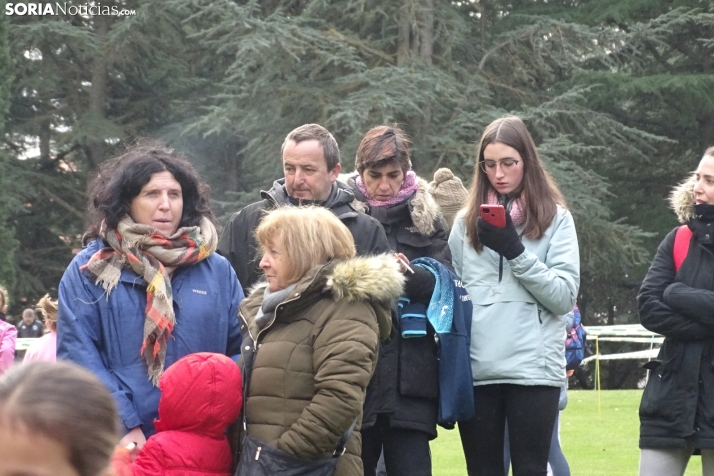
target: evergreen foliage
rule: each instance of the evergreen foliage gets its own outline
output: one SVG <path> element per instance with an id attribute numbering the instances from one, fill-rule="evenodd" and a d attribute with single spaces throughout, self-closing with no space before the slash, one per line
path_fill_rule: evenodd
<path id="1" fill-rule="evenodd" d="M 0 149 L 0 249 L 4 251 L 0 255 L 0 284 L 10 290 L 14 288 L 16 271 L 15 252 L 17 244 L 14 234 L 14 230 L 10 225 L 8 218 L 17 205 L 11 191 L 12 173 L 11 175 L 12 160 L 6 152 Z M 10 104 L 10 85 L 12 81 L 12 71 L 8 38 L 8 23 L 5 17 L 0 17 L 0 135 L 5 133 L 5 123 Z M 0 7 L 4 7 L 4 2 L 0 2 Z"/>
<path id="2" fill-rule="evenodd" d="M 694 167 L 705 147 L 714 143 L 713 4 L 692 0 L 588 0 L 576 3 L 562 0 L 490 0 L 484 1 L 378 0 L 129 0 L 120 3 L 138 14 L 125 17 L 4 17 L 10 47 L 0 44 L 0 72 L 10 53 L 13 75 L 1 75 L 0 108 L 8 94 L 11 100 L 0 158 L 3 186 L 0 191 L 1 247 L 18 251 L 0 260 L 0 279 L 17 279 L 18 294 L 32 300 L 56 285 L 80 240 L 86 179 L 97 165 L 140 136 L 159 136 L 190 155 L 213 188 L 217 215 L 225 219 L 281 177 L 280 146 L 287 132 L 304 123 L 318 122 L 333 132 L 341 146 L 345 171 L 352 169 L 354 153 L 364 131 L 378 124 L 400 122 L 413 140 L 413 161 L 416 172 L 429 179 L 436 168 L 449 166 L 467 183 L 473 174 L 475 146 L 486 124 L 507 113 L 522 117 L 533 134 L 542 157 L 564 193 L 578 226 L 583 278 L 580 302 L 587 323 L 599 316 L 614 316 L 613 308 L 632 312 L 637 284 L 659 240 L 675 223 L 663 200 L 672 186 Z"/>

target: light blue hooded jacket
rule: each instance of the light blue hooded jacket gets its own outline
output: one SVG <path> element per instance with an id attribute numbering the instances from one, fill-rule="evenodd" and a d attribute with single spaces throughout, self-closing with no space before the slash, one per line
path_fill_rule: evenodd
<path id="1" fill-rule="evenodd" d="M 468 291 L 473 303 L 470 352 L 474 385 L 505 383 L 523 385 L 563 386 L 565 381 L 564 345 L 566 336 L 566 314 L 572 310 L 577 297 L 580 278 L 578 241 L 572 216 L 569 211 L 559 206 L 555 217 L 543 236 L 537 240 L 521 238 L 526 250 L 519 256 L 504 262 L 502 279 L 499 283 L 499 255 L 487 247 L 479 254 L 472 247 L 466 235 L 465 219 L 463 213 L 456 219 L 449 241 L 454 269 Z M 524 231 L 521 225 L 517 232 Z"/>

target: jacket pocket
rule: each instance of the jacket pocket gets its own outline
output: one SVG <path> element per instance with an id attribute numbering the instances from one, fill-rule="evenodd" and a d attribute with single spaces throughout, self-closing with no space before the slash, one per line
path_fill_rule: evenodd
<path id="1" fill-rule="evenodd" d="M 681 395 L 682 389 L 676 378 L 676 371 L 677 353 L 662 360 L 653 360 L 642 366 L 650 371 L 649 378 L 642 397 L 639 412 L 642 420 L 660 420 L 671 423 L 679 422 L 683 417 L 684 402 Z"/>
<path id="2" fill-rule="evenodd" d="M 407 339 L 401 338 L 399 352 L 399 393 L 404 396 L 423 398 L 435 400 L 439 396 L 438 381 L 438 369 L 437 346 L 433 336 L 433 330 L 430 329 L 427 336 Z"/>

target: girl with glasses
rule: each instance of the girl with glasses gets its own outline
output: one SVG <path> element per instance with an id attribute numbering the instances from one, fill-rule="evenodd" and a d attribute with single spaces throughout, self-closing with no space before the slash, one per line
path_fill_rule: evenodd
<path id="1" fill-rule="evenodd" d="M 461 277 L 473 302 L 471 354 L 476 417 L 459 425 L 469 476 L 503 476 L 504 429 L 507 421 L 511 447 L 513 475 L 546 476 L 551 436 L 557 416 L 560 389 L 565 383 L 564 347 L 566 327 L 566 315 L 574 306 L 579 287 L 579 250 L 573 219 L 558 188 L 539 159 L 531 136 L 520 118 L 511 116 L 498 119 L 489 125 L 483 133 L 467 205 L 456 219 L 449 241 L 455 272 Z M 501 229 L 479 218 L 481 204 L 502 205 L 506 208 L 506 226 Z"/>

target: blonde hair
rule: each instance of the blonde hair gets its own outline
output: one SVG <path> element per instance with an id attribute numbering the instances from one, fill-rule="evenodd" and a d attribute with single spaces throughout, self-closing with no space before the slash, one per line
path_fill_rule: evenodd
<path id="1" fill-rule="evenodd" d="M 0 285 L 0 311 L 1 313 L 3 307 L 9 304 L 9 297 L 7 289 L 4 286 Z"/>
<path id="2" fill-rule="evenodd" d="M 42 314 L 44 322 L 50 331 L 56 332 L 57 323 L 58 303 L 57 301 L 53 301 L 48 293 L 37 302 L 36 309 Z"/>
<path id="3" fill-rule="evenodd" d="M 347 259 L 355 256 L 356 251 L 352 235 L 345 225 L 331 212 L 323 207 L 309 206 L 305 207 L 281 207 L 267 213 L 254 233 L 260 248 L 260 252 L 264 253 L 267 246 L 273 244 L 283 248 L 290 271 L 286 277 L 289 284 L 297 282 L 315 265 L 322 264 L 334 259 Z"/>

